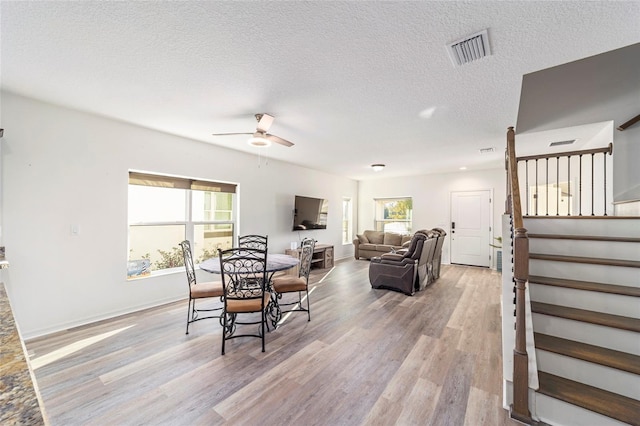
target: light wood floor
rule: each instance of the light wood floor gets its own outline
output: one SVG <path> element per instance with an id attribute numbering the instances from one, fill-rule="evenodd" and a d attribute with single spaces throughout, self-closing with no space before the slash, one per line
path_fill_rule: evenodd
<path id="1" fill-rule="evenodd" d="M 312 272 L 312 320 L 308 322 L 305 314 L 294 314 L 282 326 L 267 335 L 266 352 L 261 354 L 259 338 L 244 338 L 227 341 L 226 356 L 220 356 L 221 330 L 216 319 L 192 323 L 189 336 L 184 334 L 187 300 L 29 341 L 27 346 L 51 425 L 224 425 L 513 425 L 502 406 L 501 372 L 500 275 L 487 269 L 444 265 L 439 281 L 411 298 L 396 292 L 371 289 L 368 280 L 368 261 L 337 261 L 335 269 Z"/>

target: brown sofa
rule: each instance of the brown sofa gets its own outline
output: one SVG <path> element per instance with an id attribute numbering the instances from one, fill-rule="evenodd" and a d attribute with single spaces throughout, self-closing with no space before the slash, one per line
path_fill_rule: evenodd
<path id="1" fill-rule="evenodd" d="M 354 255 L 356 259 L 363 258 L 370 259 L 377 256 L 397 250 L 408 247 L 411 241 L 412 236 L 389 232 L 366 230 L 360 234 L 353 240 L 354 248 Z"/>

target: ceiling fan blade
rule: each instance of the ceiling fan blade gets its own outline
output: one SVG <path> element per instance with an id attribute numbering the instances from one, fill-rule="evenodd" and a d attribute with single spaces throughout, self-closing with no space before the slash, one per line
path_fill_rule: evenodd
<path id="1" fill-rule="evenodd" d="M 264 133 L 266 133 L 271 126 L 274 120 L 274 117 L 268 114 L 264 113 L 262 114 L 256 114 L 256 117 L 258 121 L 257 127 L 257 131 Z"/>
<path id="2" fill-rule="evenodd" d="M 295 144 L 286 140 L 277 136 L 270 134 L 266 134 L 266 138 L 271 141 L 287 147 L 291 147 Z"/>
<path id="3" fill-rule="evenodd" d="M 214 133 L 213 136 L 223 136 L 240 135 L 251 135 L 254 133 Z"/>

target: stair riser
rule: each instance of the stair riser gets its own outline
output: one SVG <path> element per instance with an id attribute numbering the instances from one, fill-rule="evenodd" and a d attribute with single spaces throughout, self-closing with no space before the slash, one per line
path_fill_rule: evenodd
<path id="1" fill-rule="evenodd" d="M 550 425 L 575 426 L 629 426 L 627 424 L 565 402 L 542 394 L 536 394 L 536 411 L 540 420 Z"/>
<path id="2" fill-rule="evenodd" d="M 530 275 L 546 276 L 551 277 L 583 281 L 606 283 L 636 287 L 640 287 L 640 268 L 635 268 L 615 266 L 587 264 L 580 263 L 530 259 L 529 262 L 529 271 Z"/>
<path id="3" fill-rule="evenodd" d="M 529 233 L 557 234 L 566 235 L 588 235 L 592 236 L 596 235 L 626 237 L 640 237 L 640 219 L 608 219 L 604 220 L 600 219 L 540 219 L 524 218 L 524 225 Z"/>
<path id="4" fill-rule="evenodd" d="M 538 370 L 580 382 L 632 398 L 640 399 L 640 375 L 541 350 L 530 350 L 537 363 Z M 640 356 L 640 333 L 541 314 L 532 313 L 533 330 L 537 332 Z M 640 298 L 542 285 L 529 284 L 531 300 L 546 303 L 636 318 L 640 317 Z M 529 274 L 535 275 L 587 282 L 607 283 L 640 288 L 640 268 L 529 259 Z M 549 234 L 640 238 L 640 218 L 628 219 L 546 219 L 525 219 L 525 228 L 532 234 Z M 531 238 L 529 242 L 530 253 L 546 254 L 636 261 L 640 260 L 640 243 Z M 599 414 L 538 393 L 533 410 L 539 419 L 553 425 L 576 425 L 611 426 L 625 424 Z"/>
<path id="5" fill-rule="evenodd" d="M 636 355 L 640 355 L 640 333 L 608 327 L 540 314 L 532 313 L 533 327 L 536 332 L 612 349 Z"/>
<path id="6" fill-rule="evenodd" d="M 618 204 L 614 205 L 614 214 L 621 216 L 640 216 L 640 199 L 639 201 L 635 201 Z"/>
<path id="7" fill-rule="evenodd" d="M 587 291 L 530 283 L 530 296 L 532 301 L 540 302 L 593 311 L 636 318 L 640 318 L 640 298 L 620 295 Z"/>
<path id="8" fill-rule="evenodd" d="M 539 370 L 582 383 L 635 399 L 640 399 L 640 376 L 635 374 L 577 359 L 541 350 L 536 350 Z"/>
<path id="9" fill-rule="evenodd" d="M 640 260 L 640 243 L 595 241 L 531 238 L 529 241 L 530 253 L 551 254 L 573 256 L 598 258 L 628 260 L 636 261 Z M 640 268 L 638 268 L 638 273 L 640 276 Z"/>

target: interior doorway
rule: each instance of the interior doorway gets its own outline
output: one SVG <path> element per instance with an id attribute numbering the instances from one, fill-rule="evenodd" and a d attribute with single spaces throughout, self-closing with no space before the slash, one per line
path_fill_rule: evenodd
<path id="1" fill-rule="evenodd" d="M 480 190 L 476 191 L 459 191 L 451 193 L 451 263 L 486 267 L 490 267 L 491 263 L 490 255 L 491 251 L 491 190 Z"/>

